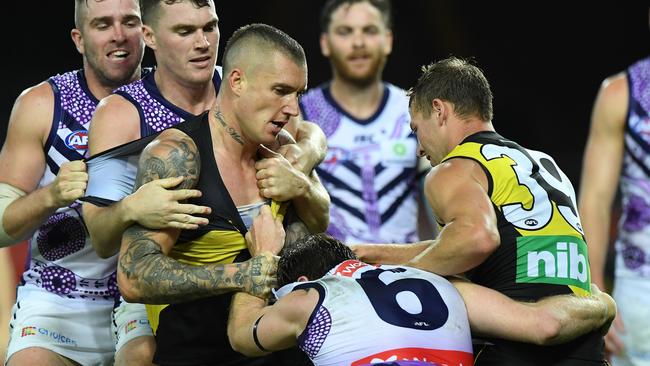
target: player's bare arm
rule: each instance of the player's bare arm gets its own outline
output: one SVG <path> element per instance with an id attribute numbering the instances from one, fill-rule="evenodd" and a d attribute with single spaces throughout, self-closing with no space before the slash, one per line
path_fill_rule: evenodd
<path id="1" fill-rule="evenodd" d="M 263 297 L 268 296 L 270 289 L 275 283 L 276 258 L 268 253 L 261 254 L 245 262 L 225 265 L 213 264 L 202 266 L 187 265 L 167 256 L 178 238 L 180 229 L 150 230 L 136 225 L 131 227 L 124 233 L 118 265 L 118 281 L 122 294 L 127 301 L 149 303 L 177 303 L 220 294 L 236 290 L 249 292 L 253 295 Z M 177 130 L 171 129 L 164 132 L 145 149 L 140 159 L 136 187 L 155 179 L 182 176 L 186 179 L 179 185 L 180 189 L 196 186 L 200 172 L 200 158 L 195 144 L 188 136 Z"/>
<path id="2" fill-rule="evenodd" d="M 579 210 L 587 241 L 589 245 L 589 257 L 592 279 L 600 288 L 605 288 L 604 275 L 605 259 L 608 251 L 610 228 L 611 209 L 616 192 L 623 159 L 624 145 L 624 129 L 628 103 L 628 84 L 624 73 L 604 81 L 597 97 L 592 114 L 592 119 L 584 156 L 579 201 Z"/>
<path id="3" fill-rule="evenodd" d="M 551 345 L 565 343 L 582 335 L 597 329 L 607 330 L 616 313 L 616 304 L 610 296 L 598 290 L 597 286 L 592 286 L 592 295 L 584 297 L 579 297 L 575 295 L 561 295 L 551 296 L 535 302 L 518 302 L 494 290 L 457 278 L 450 279 L 462 296 L 466 305 L 471 328 L 474 334 L 542 345 Z"/>
<path id="4" fill-rule="evenodd" d="M 57 209 L 71 204 L 85 192 L 88 177 L 85 170 L 85 164 L 81 161 L 72 161 L 62 165 L 54 181 L 49 185 L 36 189 L 45 168 L 45 155 L 43 149 L 51 128 L 53 113 L 54 97 L 51 87 L 46 81 L 24 91 L 17 99 L 12 109 L 5 143 L 0 154 L 0 170 L 2 174 L 0 181 L 3 186 L 2 203 L 2 226 L 8 240 L 3 240 L 3 245 L 10 245 L 28 237 Z"/>
<path id="5" fill-rule="evenodd" d="M 233 349 L 247 356 L 261 356 L 273 351 L 289 348 L 297 344 L 297 338 L 304 330 L 311 315 L 318 301 L 318 291 L 313 290 L 297 290 L 280 299 L 272 306 L 267 306 L 265 301 L 245 293 L 237 293 L 233 298 L 228 325 L 228 336 Z"/>
<path id="6" fill-rule="evenodd" d="M 110 257 L 119 251 L 119 245 L 122 234 L 128 227 L 136 223 L 148 228 L 159 229 L 168 227 L 180 229 L 196 229 L 200 225 L 207 225 L 207 219 L 196 215 L 209 213 L 210 209 L 206 207 L 180 203 L 187 199 L 201 196 L 201 191 L 180 187 L 185 177 L 171 177 L 160 180 L 152 180 L 138 187 L 137 191 L 109 207 L 98 207 L 91 203 L 84 203 L 84 214 L 94 248 L 101 257 Z M 140 117 L 135 107 L 120 95 L 112 95 L 101 100 L 94 114 L 89 132 L 89 147 L 92 156 L 108 149 L 140 138 Z"/>
<path id="7" fill-rule="evenodd" d="M 487 178 L 479 165 L 475 162 L 468 159 L 451 159 L 435 167 L 427 177 L 425 192 L 428 200 L 437 217 L 444 225 L 434 243 L 406 264 L 407 265 L 443 275 L 452 275 L 462 273 L 478 265 L 498 247 L 500 240 L 497 228 L 497 222 L 493 207 L 487 192 Z"/>

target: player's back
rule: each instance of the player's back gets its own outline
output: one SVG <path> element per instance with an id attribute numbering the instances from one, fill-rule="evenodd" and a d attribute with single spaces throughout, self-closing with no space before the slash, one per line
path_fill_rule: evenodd
<path id="1" fill-rule="evenodd" d="M 299 345 L 310 357 L 316 365 L 361 365 L 380 362 L 397 361 L 423 361 L 448 365 L 473 365 L 473 360 L 470 331 L 465 306 L 459 294 L 451 283 L 439 276 L 408 267 L 390 266 L 372 266 L 358 261 L 350 260 L 340 264 L 319 280 L 295 285 L 294 289 L 314 288 L 319 292 L 320 300 L 304 332 L 299 338 Z"/>

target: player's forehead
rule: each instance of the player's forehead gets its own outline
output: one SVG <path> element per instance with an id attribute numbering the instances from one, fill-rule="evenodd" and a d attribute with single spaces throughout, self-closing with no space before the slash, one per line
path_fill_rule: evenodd
<path id="1" fill-rule="evenodd" d="M 103 0 L 99 1 L 95 0 L 87 0 L 85 3 L 85 22 L 89 23 L 97 20 L 98 19 L 113 19 L 136 18 L 139 20 L 141 16 L 140 12 L 140 8 L 137 0 Z"/>

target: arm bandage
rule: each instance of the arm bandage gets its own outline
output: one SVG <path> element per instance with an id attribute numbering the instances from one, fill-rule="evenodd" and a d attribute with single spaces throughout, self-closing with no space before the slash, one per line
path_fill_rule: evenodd
<path id="1" fill-rule="evenodd" d="M 17 240 L 11 237 L 5 232 L 3 223 L 4 213 L 7 207 L 14 201 L 21 197 L 26 195 L 25 192 L 9 184 L 4 183 L 0 183 L 0 247 L 4 247 L 8 246 L 17 242 Z"/>

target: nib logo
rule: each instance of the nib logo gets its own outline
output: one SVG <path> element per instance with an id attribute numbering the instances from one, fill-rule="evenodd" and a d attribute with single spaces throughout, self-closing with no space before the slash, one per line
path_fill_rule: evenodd
<path id="1" fill-rule="evenodd" d="M 580 238 L 569 236 L 530 236 L 517 238 L 517 268 L 516 283 L 544 283 L 562 285 L 572 285 L 590 291 L 590 277 L 586 243 Z"/>

